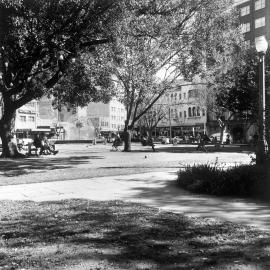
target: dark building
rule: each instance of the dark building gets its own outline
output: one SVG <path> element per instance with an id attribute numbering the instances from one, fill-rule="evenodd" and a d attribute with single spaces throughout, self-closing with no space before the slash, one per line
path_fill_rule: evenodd
<path id="1" fill-rule="evenodd" d="M 235 0 L 235 5 L 238 7 L 240 15 L 240 20 L 243 32 L 246 42 L 252 45 L 257 40 L 255 39 L 261 36 L 265 36 L 270 41 L 270 0 Z"/>

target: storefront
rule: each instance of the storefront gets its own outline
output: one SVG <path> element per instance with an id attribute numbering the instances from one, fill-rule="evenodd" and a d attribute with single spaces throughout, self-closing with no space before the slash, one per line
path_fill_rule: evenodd
<path id="1" fill-rule="evenodd" d="M 165 136 L 170 137 L 170 129 L 172 138 L 176 136 L 178 136 L 180 137 L 188 135 L 189 136 L 195 136 L 199 133 L 205 133 L 205 128 L 204 124 L 194 124 L 196 125 L 184 126 L 176 126 L 168 127 L 170 126 L 162 127 L 158 127 L 156 128 L 156 132 L 157 136 Z"/>

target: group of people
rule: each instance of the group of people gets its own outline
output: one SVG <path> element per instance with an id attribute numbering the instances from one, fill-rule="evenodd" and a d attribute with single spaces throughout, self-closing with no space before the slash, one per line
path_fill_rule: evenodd
<path id="1" fill-rule="evenodd" d="M 33 144 L 36 148 L 38 151 L 39 149 L 39 155 L 45 154 L 43 155 L 48 155 L 52 154 L 55 155 L 59 152 L 58 151 L 57 149 L 56 151 L 54 145 L 51 144 L 48 139 L 45 135 L 43 136 L 39 136 L 41 135 L 37 134 L 34 139 Z"/>
<path id="2" fill-rule="evenodd" d="M 118 147 L 122 145 L 123 143 L 119 134 L 116 134 L 114 140 L 113 139 L 112 149 L 116 151 L 118 151 Z"/>
<path id="3" fill-rule="evenodd" d="M 47 155 L 52 154 L 54 155 L 58 153 L 53 144 L 50 143 L 46 136 L 42 136 L 39 134 L 37 134 L 34 139 L 32 144 L 28 144 L 28 152 L 26 152 L 22 151 L 24 147 L 20 147 L 20 144 L 17 143 L 17 140 L 15 136 L 11 135 L 8 136 L 8 146 L 11 158 L 12 157 L 17 158 L 22 158 L 31 155 L 31 146 L 33 145 L 35 148 L 36 154 L 43 155 L 41 154 Z"/>

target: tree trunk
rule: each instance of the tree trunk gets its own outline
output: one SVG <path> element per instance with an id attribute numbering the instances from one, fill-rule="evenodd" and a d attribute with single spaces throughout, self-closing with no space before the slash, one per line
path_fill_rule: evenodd
<path id="1" fill-rule="evenodd" d="M 220 149 L 222 144 L 224 133 L 224 129 L 225 131 L 226 123 L 225 125 L 224 123 L 220 125 L 220 141 L 214 146 L 218 149 Z"/>
<path id="2" fill-rule="evenodd" d="M 128 130 L 124 130 L 124 152 L 130 152 L 131 150 L 131 132 Z"/>
<path id="3" fill-rule="evenodd" d="M 11 154 L 8 145 L 9 142 L 8 137 L 11 133 L 14 126 L 15 118 L 15 110 L 14 112 L 4 113 L 1 120 L 0 121 L 0 135 L 2 142 L 2 152 L 1 157 L 5 158 L 10 157 L 11 157 Z"/>

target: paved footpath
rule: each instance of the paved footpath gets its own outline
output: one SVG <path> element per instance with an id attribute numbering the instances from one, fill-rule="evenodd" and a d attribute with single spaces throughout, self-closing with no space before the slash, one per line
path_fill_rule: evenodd
<path id="1" fill-rule="evenodd" d="M 183 213 L 193 216 L 208 217 L 216 217 L 221 219 L 243 224 L 256 226 L 262 229 L 270 230 L 270 204 L 250 200 L 240 199 L 222 198 L 211 196 L 195 195 L 178 188 L 175 184 L 176 174 L 176 170 L 168 172 L 154 172 L 128 175 L 99 177 L 95 178 L 64 181 L 58 181 L 42 183 L 27 184 L 3 186 L 0 187 L 0 200 L 24 200 L 43 201 L 60 200 L 74 198 L 83 198 L 93 200 L 120 200 L 136 202 L 160 208 L 162 210 Z"/>

